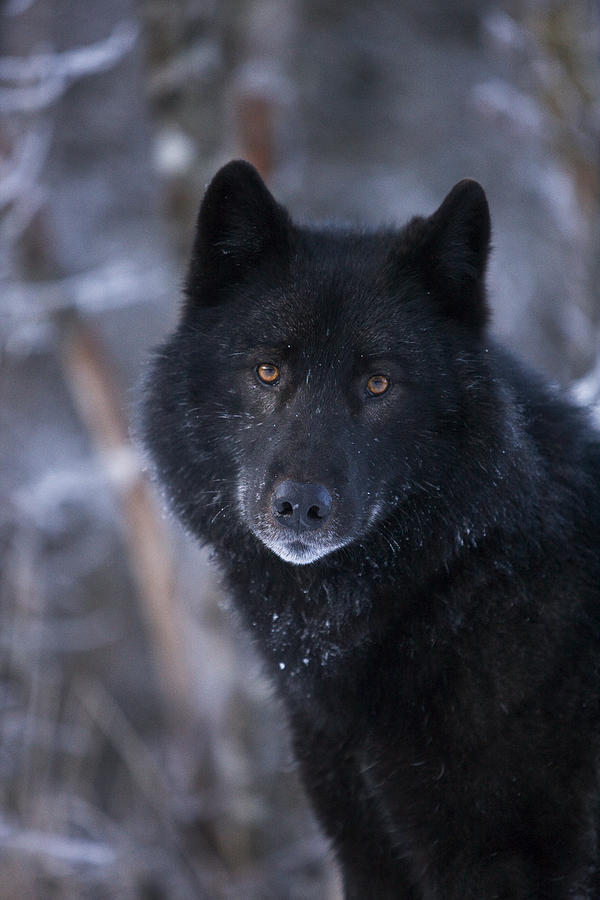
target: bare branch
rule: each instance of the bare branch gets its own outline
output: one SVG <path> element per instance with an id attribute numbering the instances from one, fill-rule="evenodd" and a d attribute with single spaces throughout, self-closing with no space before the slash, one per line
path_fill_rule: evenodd
<path id="1" fill-rule="evenodd" d="M 145 617 L 155 651 L 161 685 L 165 696 L 165 709 L 177 725 L 188 722 L 194 703 L 191 692 L 184 630 L 174 590 L 174 580 L 169 542 L 151 488 L 142 477 L 141 466 L 137 471 L 137 479 L 133 480 L 131 468 L 127 465 L 132 451 L 128 435 L 128 427 L 110 367 L 95 334 L 74 316 L 62 346 L 63 371 L 74 402 L 102 460 L 123 456 L 125 473 L 118 495 L 123 515 L 132 573 L 137 583 L 141 610 Z"/>

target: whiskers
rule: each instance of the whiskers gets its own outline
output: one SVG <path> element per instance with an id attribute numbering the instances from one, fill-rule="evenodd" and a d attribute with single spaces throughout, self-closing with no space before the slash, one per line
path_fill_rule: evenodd
<path id="1" fill-rule="evenodd" d="M 378 534 L 385 542 L 393 555 L 399 555 L 403 552 L 401 544 L 397 538 L 397 532 L 392 523 L 384 520 L 379 523 L 378 528 Z"/>
<path id="2" fill-rule="evenodd" d="M 214 514 L 209 521 L 211 525 L 215 524 L 220 517 L 225 513 L 235 508 L 233 503 L 227 502 L 222 505 Z"/>
<path id="3" fill-rule="evenodd" d="M 211 404 L 210 407 L 197 406 L 188 408 L 187 413 L 188 417 L 192 417 L 194 425 L 202 424 L 204 426 L 209 426 L 216 421 L 228 421 L 236 423 L 236 430 L 248 430 L 262 426 L 266 423 L 257 420 L 255 416 L 250 411 L 234 412 L 230 411 L 224 404 Z"/>

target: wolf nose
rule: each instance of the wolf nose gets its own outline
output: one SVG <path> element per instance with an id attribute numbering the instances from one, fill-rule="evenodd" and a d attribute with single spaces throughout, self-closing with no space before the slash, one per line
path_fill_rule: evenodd
<path id="1" fill-rule="evenodd" d="M 287 480 L 278 485 L 273 494 L 272 501 L 272 508 L 275 519 L 281 526 L 293 529 L 298 532 L 317 529 L 325 523 L 330 515 L 333 503 L 331 495 L 327 489 L 322 485 L 311 483 L 303 483 Z"/>

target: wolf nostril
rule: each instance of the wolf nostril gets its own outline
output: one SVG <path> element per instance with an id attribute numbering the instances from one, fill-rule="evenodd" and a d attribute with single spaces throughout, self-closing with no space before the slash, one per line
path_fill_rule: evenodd
<path id="1" fill-rule="evenodd" d="M 283 516 L 289 516 L 293 514 L 293 507 L 291 503 L 287 501 L 283 501 L 276 505 L 276 511 L 278 515 Z"/>
<path id="2" fill-rule="evenodd" d="M 327 520 L 331 513 L 333 502 L 330 492 L 322 485 L 311 483 L 301 483 L 293 481 L 284 481 L 278 485 L 273 494 L 272 501 L 273 514 L 278 524 L 298 531 L 313 530 L 322 526 Z"/>
<path id="3" fill-rule="evenodd" d="M 323 519 L 329 514 L 326 509 L 319 506 L 314 505 L 309 509 L 306 516 L 310 519 L 318 520 Z"/>

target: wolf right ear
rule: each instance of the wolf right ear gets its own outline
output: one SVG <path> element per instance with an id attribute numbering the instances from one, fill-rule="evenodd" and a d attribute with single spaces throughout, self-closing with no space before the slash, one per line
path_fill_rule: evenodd
<path id="1" fill-rule="evenodd" d="M 219 301 L 221 287 L 241 282 L 248 268 L 270 253 L 284 254 L 289 244 L 290 220 L 286 210 L 277 203 L 252 165 L 242 160 L 234 160 L 220 169 L 208 186 L 198 216 L 195 239 L 185 292 L 191 300 L 211 305 Z"/>
<path id="2" fill-rule="evenodd" d="M 445 316 L 476 329 L 482 328 L 487 319 L 487 307 L 485 287 L 485 274 L 490 245 L 490 216 L 486 197 L 482 187 L 474 180 L 466 179 L 455 185 L 436 212 L 427 219 L 419 218 L 409 224 L 402 246 L 406 259 L 416 265 L 420 276 L 435 304 Z"/>

